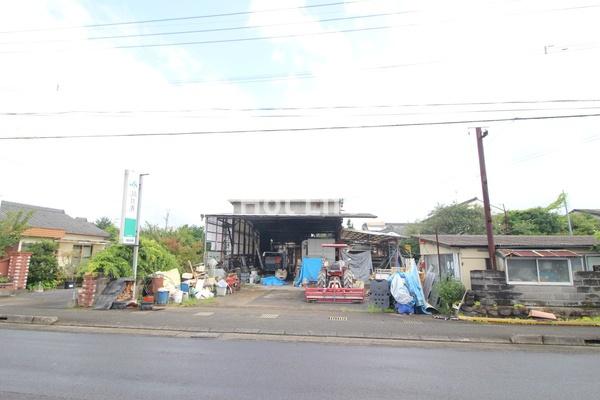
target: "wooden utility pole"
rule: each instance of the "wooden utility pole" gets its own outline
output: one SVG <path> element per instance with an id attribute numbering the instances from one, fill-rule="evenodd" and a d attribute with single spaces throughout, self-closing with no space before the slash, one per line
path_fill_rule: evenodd
<path id="1" fill-rule="evenodd" d="M 480 127 L 476 127 L 476 134 L 479 159 L 480 171 L 483 195 L 485 218 L 489 257 L 492 270 L 496 270 L 497 266 L 495 252 L 495 246 L 493 232 L 492 219 L 491 212 L 488 189 L 488 185 L 485 161 L 483 140 L 488 134 L 487 130 L 483 132 Z"/>
<path id="2" fill-rule="evenodd" d="M 442 270 L 441 261 L 440 251 L 439 240 L 439 231 L 437 225 L 435 231 L 436 247 L 437 251 L 438 271 L 438 277 L 442 278 L 441 277 Z"/>

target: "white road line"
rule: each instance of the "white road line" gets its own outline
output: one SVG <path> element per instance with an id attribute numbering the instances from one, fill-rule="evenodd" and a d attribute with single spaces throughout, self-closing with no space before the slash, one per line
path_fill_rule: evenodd
<path id="1" fill-rule="evenodd" d="M 194 314 L 196 316 L 204 316 L 206 317 L 211 316 L 215 313 L 213 312 L 199 312 Z"/>

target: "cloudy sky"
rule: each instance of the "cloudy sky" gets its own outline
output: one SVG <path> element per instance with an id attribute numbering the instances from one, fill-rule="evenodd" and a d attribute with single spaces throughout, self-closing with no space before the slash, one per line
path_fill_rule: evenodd
<path id="1" fill-rule="evenodd" d="M 599 117 L 370 128 L 289 132 L 289 128 L 418 124 L 430 122 L 494 120 L 526 117 L 600 114 L 600 24 L 600 5 L 590 1 L 415 1 L 365 0 L 341 2 L 330 0 L 182 1 L 4 1 L 0 2 L 0 137 L 12 137 L 280 130 L 273 132 L 220 133 L 203 135 L 22 140 L 0 140 L 0 199 L 66 209 L 72 216 L 119 218 L 124 168 L 150 173 L 145 182 L 143 219 L 159 224 L 168 211 L 171 224 L 200 223 L 201 213 L 229 212 L 228 198 L 345 198 L 346 212 L 372 212 L 389 222 L 412 221 L 423 217 L 437 204 L 481 197 L 474 128 L 482 125 L 490 131 L 485 141 L 492 203 L 517 208 L 547 205 L 564 189 L 573 208 L 598 208 L 597 161 L 600 148 Z"/>

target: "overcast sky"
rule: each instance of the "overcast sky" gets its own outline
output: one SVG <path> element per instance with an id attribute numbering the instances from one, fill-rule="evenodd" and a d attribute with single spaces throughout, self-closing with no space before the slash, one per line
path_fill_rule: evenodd
<path id="1" fill-rule="evenodd" d="M 0 5 L 0 137 L 243 130 L 336 126 L 375 125 L 600 113 L 600 6 L 592 1 L 406 1 L 364 0 L 329 6 L 303 7 L 335 2 L 331 0 L 177 1 L 1 1 Z M 481 125 L 490 130 L 485 142 L 492 203 L 511 209 L 547 205 L 564 189 L 569 194 L 570 208 L 598 208 L 597 159 L 600 148 L 599 117 L 584 118 L 302 132 L 236 133 L 190 136 L 24 140 L 0 140 L 0 199 L 65 209 L 70 215 L 93 219 L 104 215 L 118 221 L 124 168 L 150 173 L 145 182 L 143 219 L 159 224 L 168 210 L 171 224 L 200 223 L 200 214 L 231 211 L 227 198 L 344 198 L 346 212 L 370 212 L 389 222 L 420 220 L 437 204 L 482 197 L 473 127 Z M 89 25 L 238 12 L 231 16 L 94 27 Z M 103 37 L 227 28 L 248 28 L 207 32 L 98 39 Z M 414 106 L 420 104 L 534 101 L 539 103 Z M 558 99 L 597 100 L 584 102 L 545 102 Z M 209 41 L 218 43 L 162 45 Z M 116 48 L 140 45 L 161 45 L 150 47 Z"/>

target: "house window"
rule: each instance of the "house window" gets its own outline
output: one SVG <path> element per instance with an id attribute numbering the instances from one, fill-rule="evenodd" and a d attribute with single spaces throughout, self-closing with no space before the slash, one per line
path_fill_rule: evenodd
<path id="1" fill-rule="evenodd" d="M 587 270 L 589 271 L 593 271 L 593 267 L 595 266 L 599 266 L 600 268 L 600 256 L 596 255 L 592 255 L 594 256 L 587 256 L 586 259 Z"/>
<path id="2" fill-rule="evenodd" d="M 537 275 L 537 267 L 535 259 L 509 259 L 507 264 L 507 268 L 508 276 L 509 281 L 518 282 L 533 282 L 537 283 L 538 280 Z"/>
<path id="3" fill-rule="evenodd" d="M 571 265 L 572 273 L 575 274 L 575 272 L 582 271 L 584 271 L 585 270 L 582 257 L 581 259 L 580 257 L 577 258 L 572 258 L 571 261 Z"/>
<path id="4" fill-rule="evenodd" d="M 425 260 L 427 265 L 433 268 L 433 271 L 438 274 L 443 278 L 453 277 L 454 278 L 460 278 L 455 264 L 455 258 L 454 254 L 440 254 L 439 258 L 441 263 L 441 268 L 438 267 L 438 255 L 426 255 Z"/>
<path id="5" fill-rule="evenodd" d="M 570 275 L 569 264 L 568 260 L 544 260 L 538 259 L 538 264 L 539 278 L 540 282 L 570 283 Z"/>
<path id="6" fill-rule="evenodd" d="M 92 254 L 92 245 L 73 245 L 72 258 L 72 264 L 75 266 L 79 266 L 79 265 L 88 261 Z"/>
<path id="7" fill-rule="evenodd" d="M 545 284 L 550 285 L 555 284 L 571 284 L 572 279 L 571 266 L 571 260 L 567 259 L 519 259 L 509 258 L 507 261 L 507 279 L 509 283 L 521 284 Z"/>

